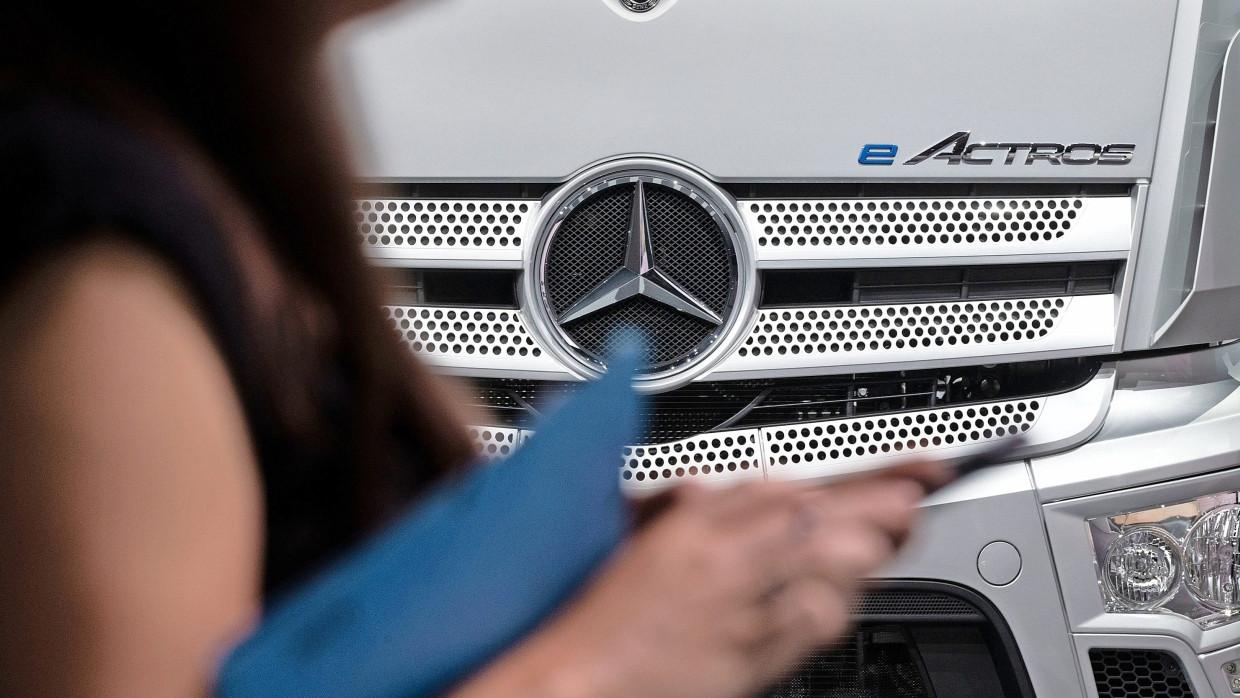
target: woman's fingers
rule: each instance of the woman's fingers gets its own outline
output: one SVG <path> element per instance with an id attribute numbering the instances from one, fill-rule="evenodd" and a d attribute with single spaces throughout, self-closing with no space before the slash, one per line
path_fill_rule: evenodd
<path id="1" fill-rule="evenodd" d="M 839 479 L 833 481 L 832 488 L 859 482 L 886 479 L 908 479 L 920 483 L 927 492 L 932 492 L 951 482 L 956 475 L 947 461 L 916 458 L 902 461 L 895 465 L 887 466 L 878 469 L 861 471 L 843 476 Z"/>
<path id="2" fill-rule="evenodd" d="M 848 592 L 824 580 L 811 578 L 800 581 L 788 587 L 769 601 L 768 610 L 769 631 L 764 642 L 754 648 L 754 658 L 760 666 L 775 667 L 787 667 L 802 658 L 808 649 L 829 643 L 843 633 L 851 623 L 850 606 L 853 596 Z"/>
<path id="3" fill-rule="evenodd" d="M 805 654 L 837 638 L 849 625 L 849 606 L 864 577 L 871 576 L 895 554 L 913 522 L 918 502 L 937 471 L 933 465 L 912 463 L 897 471 L 878 471 L 814 490 L 798 483 L 754 482 L 720 490 L 691 485 L 643 502 L 634 512 L 645 523 L 590 585 L 539 637 L 544 638 L 530 665 L 546 664 L 545 659 L 579 651 L 601 658 L 596 691 L 578 690 L 571 694 L 656 695 L 695 698 L 750 695 L 792 669 Z"/>
<path id="4" fill-rule="evenodd" d="M 854 589 L 863 577 L 870 575 L 892 559 L 897 551 L 894 541 L 888 534 L 864 522 L 854 522 L 834 527 L 811 539 L 789 565 L 790 574 L 796 577 L 821 580 L 845 589 Z"/>
<path id="5" fill-rule="evenodd" d="M 794 505 L 795 498 L 804 488 L 792 482 L 748 481 L 726 488 L 710 490 L 699 486 L 685 490 L 684 496 L 687 504 L 702 506 L 707 510 L 707 514 L 721 524 L 747 527 L 759 521 L 773 516 L 786 515 Z"/>
<path id="6" fill-rule="evenodd" d="M 898 544 L 902 544 L 916 516 L 916 506 L 924 497 L 925 491 L 917 481 L 884 477 L 849 482 L 805 493 L 806 504 L 821 517 L 821 526 L 829 527 L 839 522 L 862 521 L 872 525 L 885 532 Z"/>
<path id="7" fill-rule="evenodd" d="M 701 504 L 719 507 L 710 514 L 721 519 L 704 524 L 715 533 L 731 539 L 732 576 L 757 599 L 769 594 L 772 587 L 793 584 L 805 578 L 822 579 L 847 588 L 855 587 L 857 579 L 873 573 L 893 556 L 908 534 L 923 492 L 919 484 L 909 480 L 879 478 L 815 490 L 793 489 L 764 485 L 725 493 L 699 494 L 704 497 L 718 496 L 716 501 L 703 500 Z"/>

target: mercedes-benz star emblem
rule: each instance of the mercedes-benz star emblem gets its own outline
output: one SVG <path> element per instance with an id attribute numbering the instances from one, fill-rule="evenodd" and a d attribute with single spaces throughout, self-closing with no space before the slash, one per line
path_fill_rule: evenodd
<path id="1" fill-rule="evenodd" d="M 606 371 L 606 359 L 623 345 L 637 339 L 647 350 L 638 376 L 638 388 L 654 392 L 687 384 L 706 371 L 737 342 L 752 311 L 756 274 L 738 214 L 727 193 L 708 179 L 687 167 L 655 158 L 632 157 L 601 164 L 576 175 L 547 200 L 537 223 L 537 237 L 529 247 L 522 302 L 532 327 L 554 357 L 585 378 Z"/>
<path id="2" fill-rule="evenodd" d="M 611 275 L 558 317 L 559 324 L 569 323 L 605 309 L 635 296 L 642 296 L 682 313 L 716 325 L 722 324 L 722 318 L 656 266 L 653 254 L 644 182 L 638 181 L 634 190 L 623 266 L 615 270 Z"/>

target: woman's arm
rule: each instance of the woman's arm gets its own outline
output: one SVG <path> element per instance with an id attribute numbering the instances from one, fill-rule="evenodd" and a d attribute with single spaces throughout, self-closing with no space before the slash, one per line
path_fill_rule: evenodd
<path id="1" fill-rule="evenodd" d="M 690 486 L 675 493 L 672 502 L 629 541 L 573 603 L 515 648 L 457 688 L 451 698 L 628 698 L 739 698 L 752 695 L 795 669 L 808 652 L 836 640 L 850 622 L 848 609 L 864 578 L 890 559 L 906 538 L 924 492 L 918 482 L 940 486 L 949 474 L 935 463 L 913 462 L 897 470 L 881 471 L 825 488 L 809 491 L 787 483 L 751 483 L 719 491 Z"/>
<path id="2" fill-rule="evenodd" d="M 202 694 L 209 685 L 213 658 L 258 615 L 262 522 L 257 472 L 241 410 L 226 367 L 173 272 L 142 249 L 113 241 L 84 246 L 35 271 L 0 301 L 0 612 L 0 685 L 18 695 L 180 696 Z M 657 696 L 707 698 L 747 695 L 794 667 L 804 653 L 836 636 L 847 624 L 847 606 L 860 577 L 890 558 L 911 524 L 921 490 L 912 480 L 879 476 L 812 492 L 781 484 L 747 485 L 723 491 L 685 489 L 616 554 L 581 595 L 530 637 L 457 688 L 459 698 Z"/>
<path id="3" fill-rule="evenodd" d="M 262 527 L 260 487 L 242 410 L 224 363 L 175 273 L 158 257 L 116 236 L 67 250 L 28 273 L 0 299 L 0 579 L 0 684 L 13 695 L 182 696 L 204 694 L 214 657 L 258 615 Z"/>

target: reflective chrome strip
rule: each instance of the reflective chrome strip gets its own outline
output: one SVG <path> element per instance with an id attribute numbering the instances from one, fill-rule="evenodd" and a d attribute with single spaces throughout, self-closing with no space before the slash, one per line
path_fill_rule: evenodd
<path id="1" fill-rule="evenodd" d="M 472 262 L 481 267 L 497 262 L 520 263 L 528 229 L 537 214 L 539 203 L 531 200 L 467 199 L 363 199 L 355 202 L 354 217 L 364 250 L 368 256 L 381 260 L 417 260 L 431 266 L 438 262 Z"/>
<path id="2" fill-rule="evenodd" d="M 510 372 L 524 371 L 554 373 L 558 379 L 567 372 L 540 347 L 529 332 L 518 310 L 502 308 L 471 308 L 416 306 L 386 306 L 389 323 L 409 347 L 430 363 L 445 367 L 465 369 L 488 369 Z"/>
<path id="3" fill-rule="evenodd" d="M 742 219 L 755 248 L 758 266 L 815 266 L 844 265 L 852 260 L 881 259 L 987 257 L 1042 255 L 1080 255 L 1080 259 L 1123 258 L 1131 247 L 1132 200 L 1122 196 L 1075 197 L 1006 197 L 795 199 L 747 199 L 737 202 Z M 523 246 L 530 237 L 541 202 L 525 199 L 434 199 L 390 198 L 356 200 L 354 217 L 366 254 L 377 261 L 417 260 L 429 266 L 512 266 L 521 264 Z"/>
<path id="4" fill-rule="evenodd" d="M 682 481 L 706 480 L 715 481 L 762 477 L 765 469 L 761 439 L 758 429 L 742 429 L 718 432 L 712 432 L 667 443 L 626 447 L 622 458 L 621 475 L 623 484 L 635 490 Z"/>
<path id="5" fill-rule="evenodd" d="M 472 426 L 469 433 L 475 444 L 479 458 L 488 461 L 498 460 L 511 455 L 524 440 L 526 432 L 514 428 L 482 426 Z"/>
<path id="6" fill-rule="evenodd" d="M 703 376 L 702 380 L 725 380 L 759 376 L 772 377 L 844 372 L 853 367 L 873 367 L 907 362 L 968 361 L 1051 352 L 1103 353 L 1114 347 L 1117 298 L 1111 294 L 1090 296 L 839 307 L 770 309 L 758 311 L 755 321 L 739 345 Z M 576 376 L 541 347 L 516 309 L 388 306 L 389 321 L 409 347 L 431 363 L 456 373 L 507 376 L 523 375 L 551 380 L 578 380 Z"/>
<path id="7" fill-rule="evenodd" d="M 1000 198 L 941 198 L 766 199 L 738 201 L 742 217 L 754 241 L 760 266 L 823 266 L 859 259 L 894 259 L 946 257 L 1069 254 L 1122 257 L 1131 248 L 1132 200 L 1126 197 L 1034 197 Z"/>
<path id="8" fill-rule="evenodd" d="M 760 477 L 796 480 L 822 478 L 880 467 L 915 454 L 933 453 L 936 457 L 951 458 L 967 454 L 986 444 L 1016 433 L 1025 434 L 1028 455 L 1050 452 L 1076 445 L 1091 437 L 1100 425 L 1114 387 L 1114 367 L 1104 367 L 1094 379 L 1073 391 L 1055 395 L 811 422 L 706 433 L 673 442 L 627 447 L 621 456 L 620 474 L 624 488 L 636 492 L 658 490 L 686 481 L 718 482 Z M 498 451 L 522 442 L 533 432 L 506 428 L 476 427 L 475 436 L 488 457 L 500 457 Z"/>
<path id="9" fill-rule="evenodd" d="M 705 378 L 718 380 L 767 371 L 772 375 L 804 375 L 807 369 L 887 363 L 970 359 L 1065 350 L 1099 350 L 1114 347 L 1116 295 L 1093 295 L 1089 296 L 840 307 L 770 309 L 760 310 L 750 331 L 734 352 L 710 371 Z"/>

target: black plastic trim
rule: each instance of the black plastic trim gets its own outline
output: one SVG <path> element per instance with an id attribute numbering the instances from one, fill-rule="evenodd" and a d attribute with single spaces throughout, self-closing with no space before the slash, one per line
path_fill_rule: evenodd
<path id="1" fill-rule="evenodd" d="M 1121 273 L 1121 263 L 1114 261 L 947 267 L 890 267 L 855 269 L 771 269 L 762 272 L 760 308 L 771 308 L 980 300 L 998 300 L 1040 297 L 1099 295 L 1113 293 Z"/>
<path id="2" fill-rule="evenodd" d="M 518 308 L 517 286 L 520 272 L 513 270 L 458 269 L 413 269 L 401 268 L 392 270 L 395 278 L 391 288 L 394 304 L 411 306 L 444 306 L 502 308 Z"/>
<path id="3" fill-rule="evenodd" d="M 824 182 L 790 181 L 755 182 L 715 181 L 721 187 L 738 199 L 773 198 L 864 198 L 907 197 L 926 198 L 981 197 L 1098 196 L 1130 196 L 1134 185 L 1127 181 L 1107 182 Z M 568 180 L 490 181 L 481 180 L 388 182 L 376 180 L 362 180 L 365 196 L 432 198 L 488 198 L 541 199 Z"/>
<path id="4" fill-rule="evenodd" d="M 957 597 L 978 609 L 986 620 L 982 626 L 988 645 L 993 648 L 1002 648 L 1002 652 L 993 654 L 1004 690 L 1004 698 L 1035 698 L 1031 680 L 1019 648 L 1009 626 L 999 610 L 985 597 L 975 590 L 964 586 L 935 580 L 892 580 L 879 583 L 875 588 L 928 591 Z M 942 624 L 942 620 L 929 621 L 934 624 Z M 901 623 L 912 624 L 904 619 Z"/>

